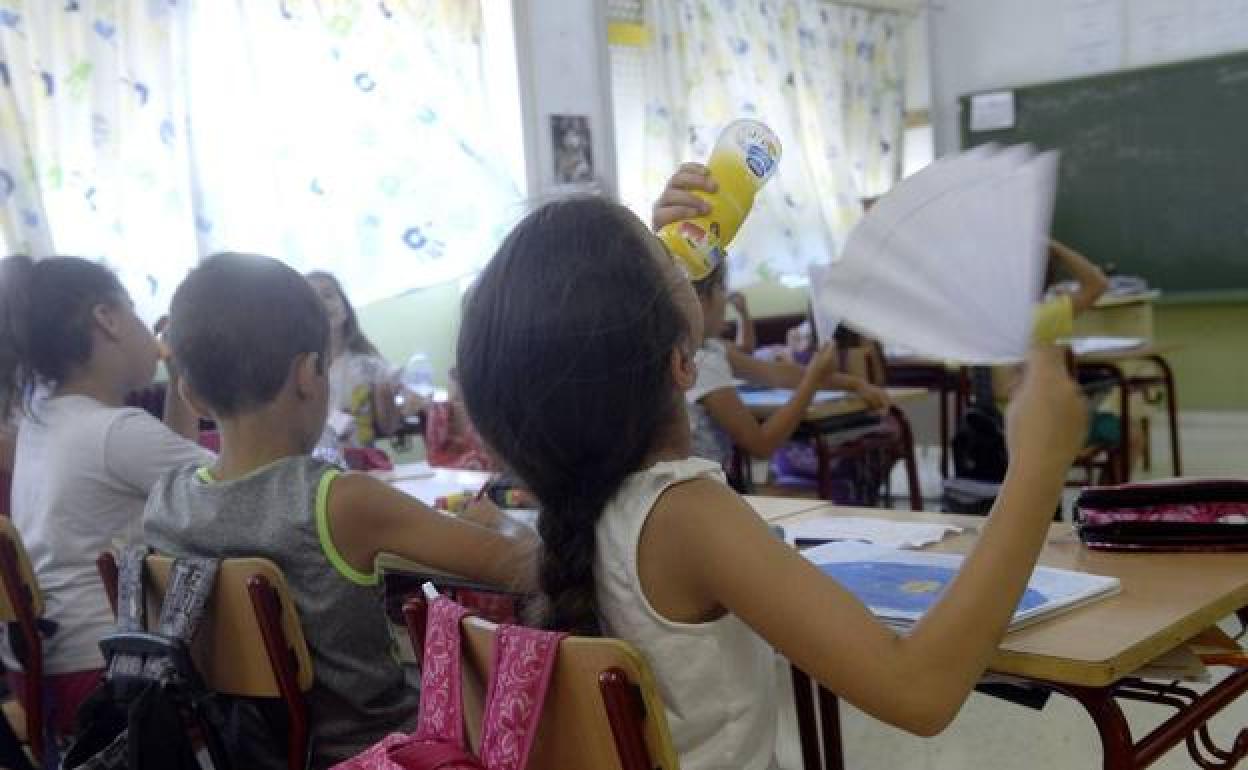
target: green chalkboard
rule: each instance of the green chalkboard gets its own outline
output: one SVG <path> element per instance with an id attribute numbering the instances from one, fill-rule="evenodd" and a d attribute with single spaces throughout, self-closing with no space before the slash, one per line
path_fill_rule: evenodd
<path id="1" fill-rule="evenodd" d="M 1140 274 L 1174 298 L 1210 299 L 1248 294 L 1248 52 L 1014 89 L 1016 122 L 1011 129 L 982 132 L 970 131 L 970 95 L 961 97 L 961 135 L 964 148 L 992 141 L 1010 144 L 1025 142 L 1062 151 L 1053 233 L 1103 265 L 1113 263 L 1120 272 Z"/>

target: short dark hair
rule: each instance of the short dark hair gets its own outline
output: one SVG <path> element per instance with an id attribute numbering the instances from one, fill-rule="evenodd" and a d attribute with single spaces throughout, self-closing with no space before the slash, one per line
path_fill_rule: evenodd
<path id="1" fill-rule="evenodd" d="M 176 290 L 172 304 L 169 336 L 175 364 L 190 387 L 214 415 L 228 417 L 254 410 L 274 401 L 286 382 L 293 362 L 300 354 L 319 353 L 323 366 L 329 339 L 329 323 L 321 301 L 304 277 L 276 259 L 251 254 L 222 253 L 210 257 L 196 267 Z"/>

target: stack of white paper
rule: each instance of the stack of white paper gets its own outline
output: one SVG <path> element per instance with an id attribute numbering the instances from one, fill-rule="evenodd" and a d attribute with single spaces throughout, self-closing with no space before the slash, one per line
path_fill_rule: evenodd
<path id="1" fill-rule="evenodd" d="M 1003 147 L 988 145 L 938 161 L 902 182 L 875 205 L 851 233 L 841 259 L 832 265 L 811 267 L 813 313 L 820 339 L 829 339 L 839 321 L 889 346 L 903 346 L 925 356 L 971 364 L 1009 363 L 1023 359 L 1029 345 L 1034 308 L 1041 291 L 1057 177 L 1057 153 L 1035 153 L 1029 146 Z"/>

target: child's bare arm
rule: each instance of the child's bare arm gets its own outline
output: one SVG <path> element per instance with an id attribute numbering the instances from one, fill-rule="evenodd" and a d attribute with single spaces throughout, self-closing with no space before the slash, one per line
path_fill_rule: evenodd
<path id="1" fill-rule="evenodd" d="M 535 533 L 526 527 L 517 527 L 509 534 L 433 510 L 419 501 L 366 474 L 349 473 L 338 477 L 330 488 L 327 515 L 330 540 L 343 560 L 354 569 L 370 575 L 378 552 L 388 552 L 469 579 L 521 591 L 530 591 L 536 588 L 536 558 L 538 543 Z"/>
<path id="2" fill-rule="evenodd" d="M 734 388 L 725 388 L 708 393 L 701 402 L 715 422 L 728 433 L 735 445 L 755 457 L 766 457 L 791 438 L 827 374 L 835 365 L 835 349 L 826 348 L 819 351 L 806 370 L 795 367 L 802 376 L 788 402 L 761 422 L 749 411 Z"/>
<path id="3" fill-rule="evenodd" d="M 899 637 L 873 617 L 857 599 L 774 536 L 745 503 L 720 484 L 696 480 L 667 491 L 647 521 L 639 548 L 639 570 L 646 595 L 659 612 L 674 621 L 698 622 L 714 617 L 718 607 L 737 615 L 798 666 L 866 712 L 922 736 L 938 733 L 950 722 L 989 663 L 1025 587 L 1043 542 L 1070 462 L 1082 438 L 1083 407 L 1055 352 L 1048 361 L 1033 360 L 1011 433 L 1011 470 L 977 545 L 949 590 L 908 636 Z"/>
<path id="4" fill-rule="evenodd" d="M 798 388 L 806 374 L 806 368 L 790 361 L 762 361 L 729 346 L 726 352 L 734 375 L 749 382 L 776 388 Z M 818 384 L 819 388 L 839 389 L 852 391 L 867 402 L 871 409 L 885 409 L 891 404 L 887 391 L 872 385 L 859 377 L 837 371 L 834 363 L 830 363 Z"/>
<path id="5" fill-rule="evenodd" d="M 1108 288 L 1108 280 L 1102 270 L 1077 251 L 1056 240 L 1050 240 L 1050 250 L 1072 275 L 1079 285 L 1079 291 L 1072 297 L 1073 311 L 1077 315 L 1092 307 Z"/>

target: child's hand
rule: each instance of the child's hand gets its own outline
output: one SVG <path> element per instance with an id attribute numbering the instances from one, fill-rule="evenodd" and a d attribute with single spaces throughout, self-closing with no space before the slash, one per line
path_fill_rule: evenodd
<path id="1" fill-rule="evenodd" d="M 726 299 L 728 305 L 732 307 L 742 319 L 749 319 L 750 315 L 746 298 L 741 292 L 732 292 Z"/>
<path id="2" fill-rule="evenodd" d="M 828 376 L 838 371 L 839 367 L 839 359 L 838 350 L 834 341 L 822 345 L 814 354 L 808 366 L 808 371 L 822 381 Z"/>
<path id="3" fill-rule="evenodd" d="M 462 511 L 458 513 L 458 517 L 475 524 L 494 530 L 505 530 L 514 522 L 486 496 L 480 499 L 470 501 Z"/>
<path id="4" fill-rule="evenodd" d="M 1007 415 L 1007 441 L 1012 464 L 1023 472 L 1064 472 L 1084 443 L 1087 430 L 1087 404 L 1069 372 L 1064 352 L 1054 345 L 1033 349 L 1028 358 L 1022 381 L 1010 404 Z"/>
<path id="5" fill-rule="evenodd" d="M 711 178 L 709 170 L 703 165 L 695 163 L 684 163 L 671 177 L 659 199 L 654 205 L 652 213 L 652 225 L 655 232 L 670 223 L 708 214 L 710 210 L 709 203 L 694 195 L 692 191 L 716 192 L 717 183 Z"/>
<path id="6" fill-rule="evenodd" d="M 870 384 L 862 379 L 852 387 L 858 397 L 862 399 L 872 411 L 885 411 L 893 404 L 886 389 Z"/>

